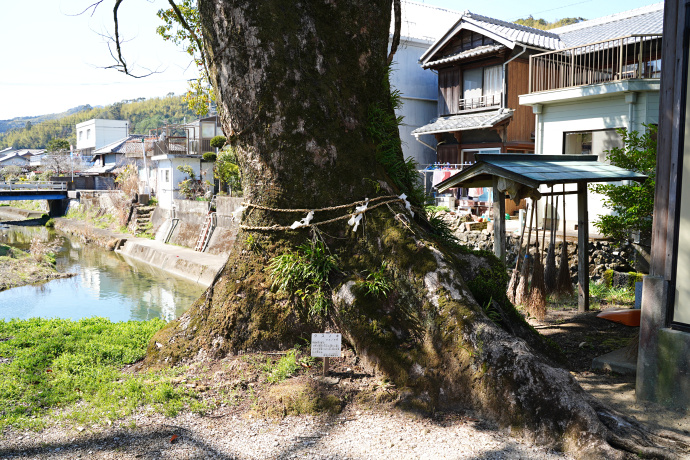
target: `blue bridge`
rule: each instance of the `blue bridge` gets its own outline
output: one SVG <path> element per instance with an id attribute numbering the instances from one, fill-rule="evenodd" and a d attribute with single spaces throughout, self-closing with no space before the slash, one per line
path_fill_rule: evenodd
<path id="1" fill-rule="evenodd" d="M 63 215 L 67 209 L 68 201 L 68 184 L 65 182 L 8 182 L 6 183 L 0 183 L 0 201 L 33 200 L 47 200 L 49 207 L 51 216 L 56 216 Z"/>

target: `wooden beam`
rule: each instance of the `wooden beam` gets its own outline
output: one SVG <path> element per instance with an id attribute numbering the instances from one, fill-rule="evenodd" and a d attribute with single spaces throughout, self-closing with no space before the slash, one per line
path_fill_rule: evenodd
<path id="1" fill-rule="evenodd" d="M 506 259 L 506 237 L 505 232 L 506 228 L 505 219 L 505 193 L 500 193 L 498 190 L 498 176 L 493 176 L 493 218 L 494 240 L 494 253 L 505 265 Z"/>
<path id="2" fill-rule="evenodd" d="M 565 192 L 541 192 L 541 196 L 543 197 L 548 196 L 561 196 L 565 194 L 566 195 L 574 195 L 580 193 L 577 191 L 567 191 Z M 554 184 L 552 185 L 556 185 L 558 184 Z"/>
<path id="3" fill-rule="evenodd" d="M 589 238 L 588 223 L 587 200 L 587 183 L 578 183 L 578 274 L 578 311 L 581 312 L 589 311 L 589 253 L 588 248 Z"/>

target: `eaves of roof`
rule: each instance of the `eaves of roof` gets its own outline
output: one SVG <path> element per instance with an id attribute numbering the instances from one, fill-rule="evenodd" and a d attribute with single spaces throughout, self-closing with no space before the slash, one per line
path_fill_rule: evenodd
<path id="1" fill-rule="evenodd" d="M 496 41 L 511 49 L 520 44 L 547 50 L 560 49 L 564 47 L 559 37 L 554 33 L 488 17 L 465 11 L 458 21 L 420 57 L 420 62 L 424 65 L 460 31 L 464 29 L 471 30 L 491 38 Z"/>
<path id="2" fill-rule="evenodd" d="M 437 118 L 430 123 L 412 131 L 411 135 L 418 136 L 424 134 L 431 134 L 462 131 L 477 129 L 484 129 L 491 128 L 512 117 L 514 110 L 502 108 L 504 109 L 493 110 L 484 112 L 477 112 L 441 117 Z"/>
<path id="3" fill-rule="evenodd" d="M 439 184 L 437 188 L 439 192 L 455 187 L 475 187 L 490 183 L 493 176 L 502 177 L 534 189 L 540 185 L 549 185 L 571 183 L 612 182 L 623 180 L 644 181 L 648 176 L 615 166 L 599 162 L 596 155 L 545 155 L 523 154 L 476 154 L 477 162 L 469 168 L 465 169 Z"/>
<path id="4" fill-rule="evenodd" d="M 462 51 L 453 55 L 434 61 L 427 62 L 421 67 L 428 68 L 438 65 L 454 62 L 456 62 L 478 56 L 492 53 L 507 48 L 501 44 L 499 45 L 485 45 L 468 50 Z"/>

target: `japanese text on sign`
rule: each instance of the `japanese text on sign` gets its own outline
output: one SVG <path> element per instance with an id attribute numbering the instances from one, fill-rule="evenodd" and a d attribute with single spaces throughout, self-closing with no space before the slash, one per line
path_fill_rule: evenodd
<path id="1" fill-rule="evenodd" d="M 341 333 L 313 333 L 311 343 L 311 357 L 341 357 Z"/>

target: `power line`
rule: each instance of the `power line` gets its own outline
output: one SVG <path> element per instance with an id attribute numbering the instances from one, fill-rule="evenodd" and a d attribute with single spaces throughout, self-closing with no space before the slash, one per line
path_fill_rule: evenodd
<path id="1" fill-rule="evenodd" d="M 582 4 L 590 2 L 594 0 L 583 0 L 585 1 L 581 1 L 558 7 L 533 13 L 531 13 L 527 16 L 531 15 L 533 17 L 540 14 L 565 8 Z M 514 21 L 518 19 L 522 19 L 519 17 L 512 20 Z"/>

